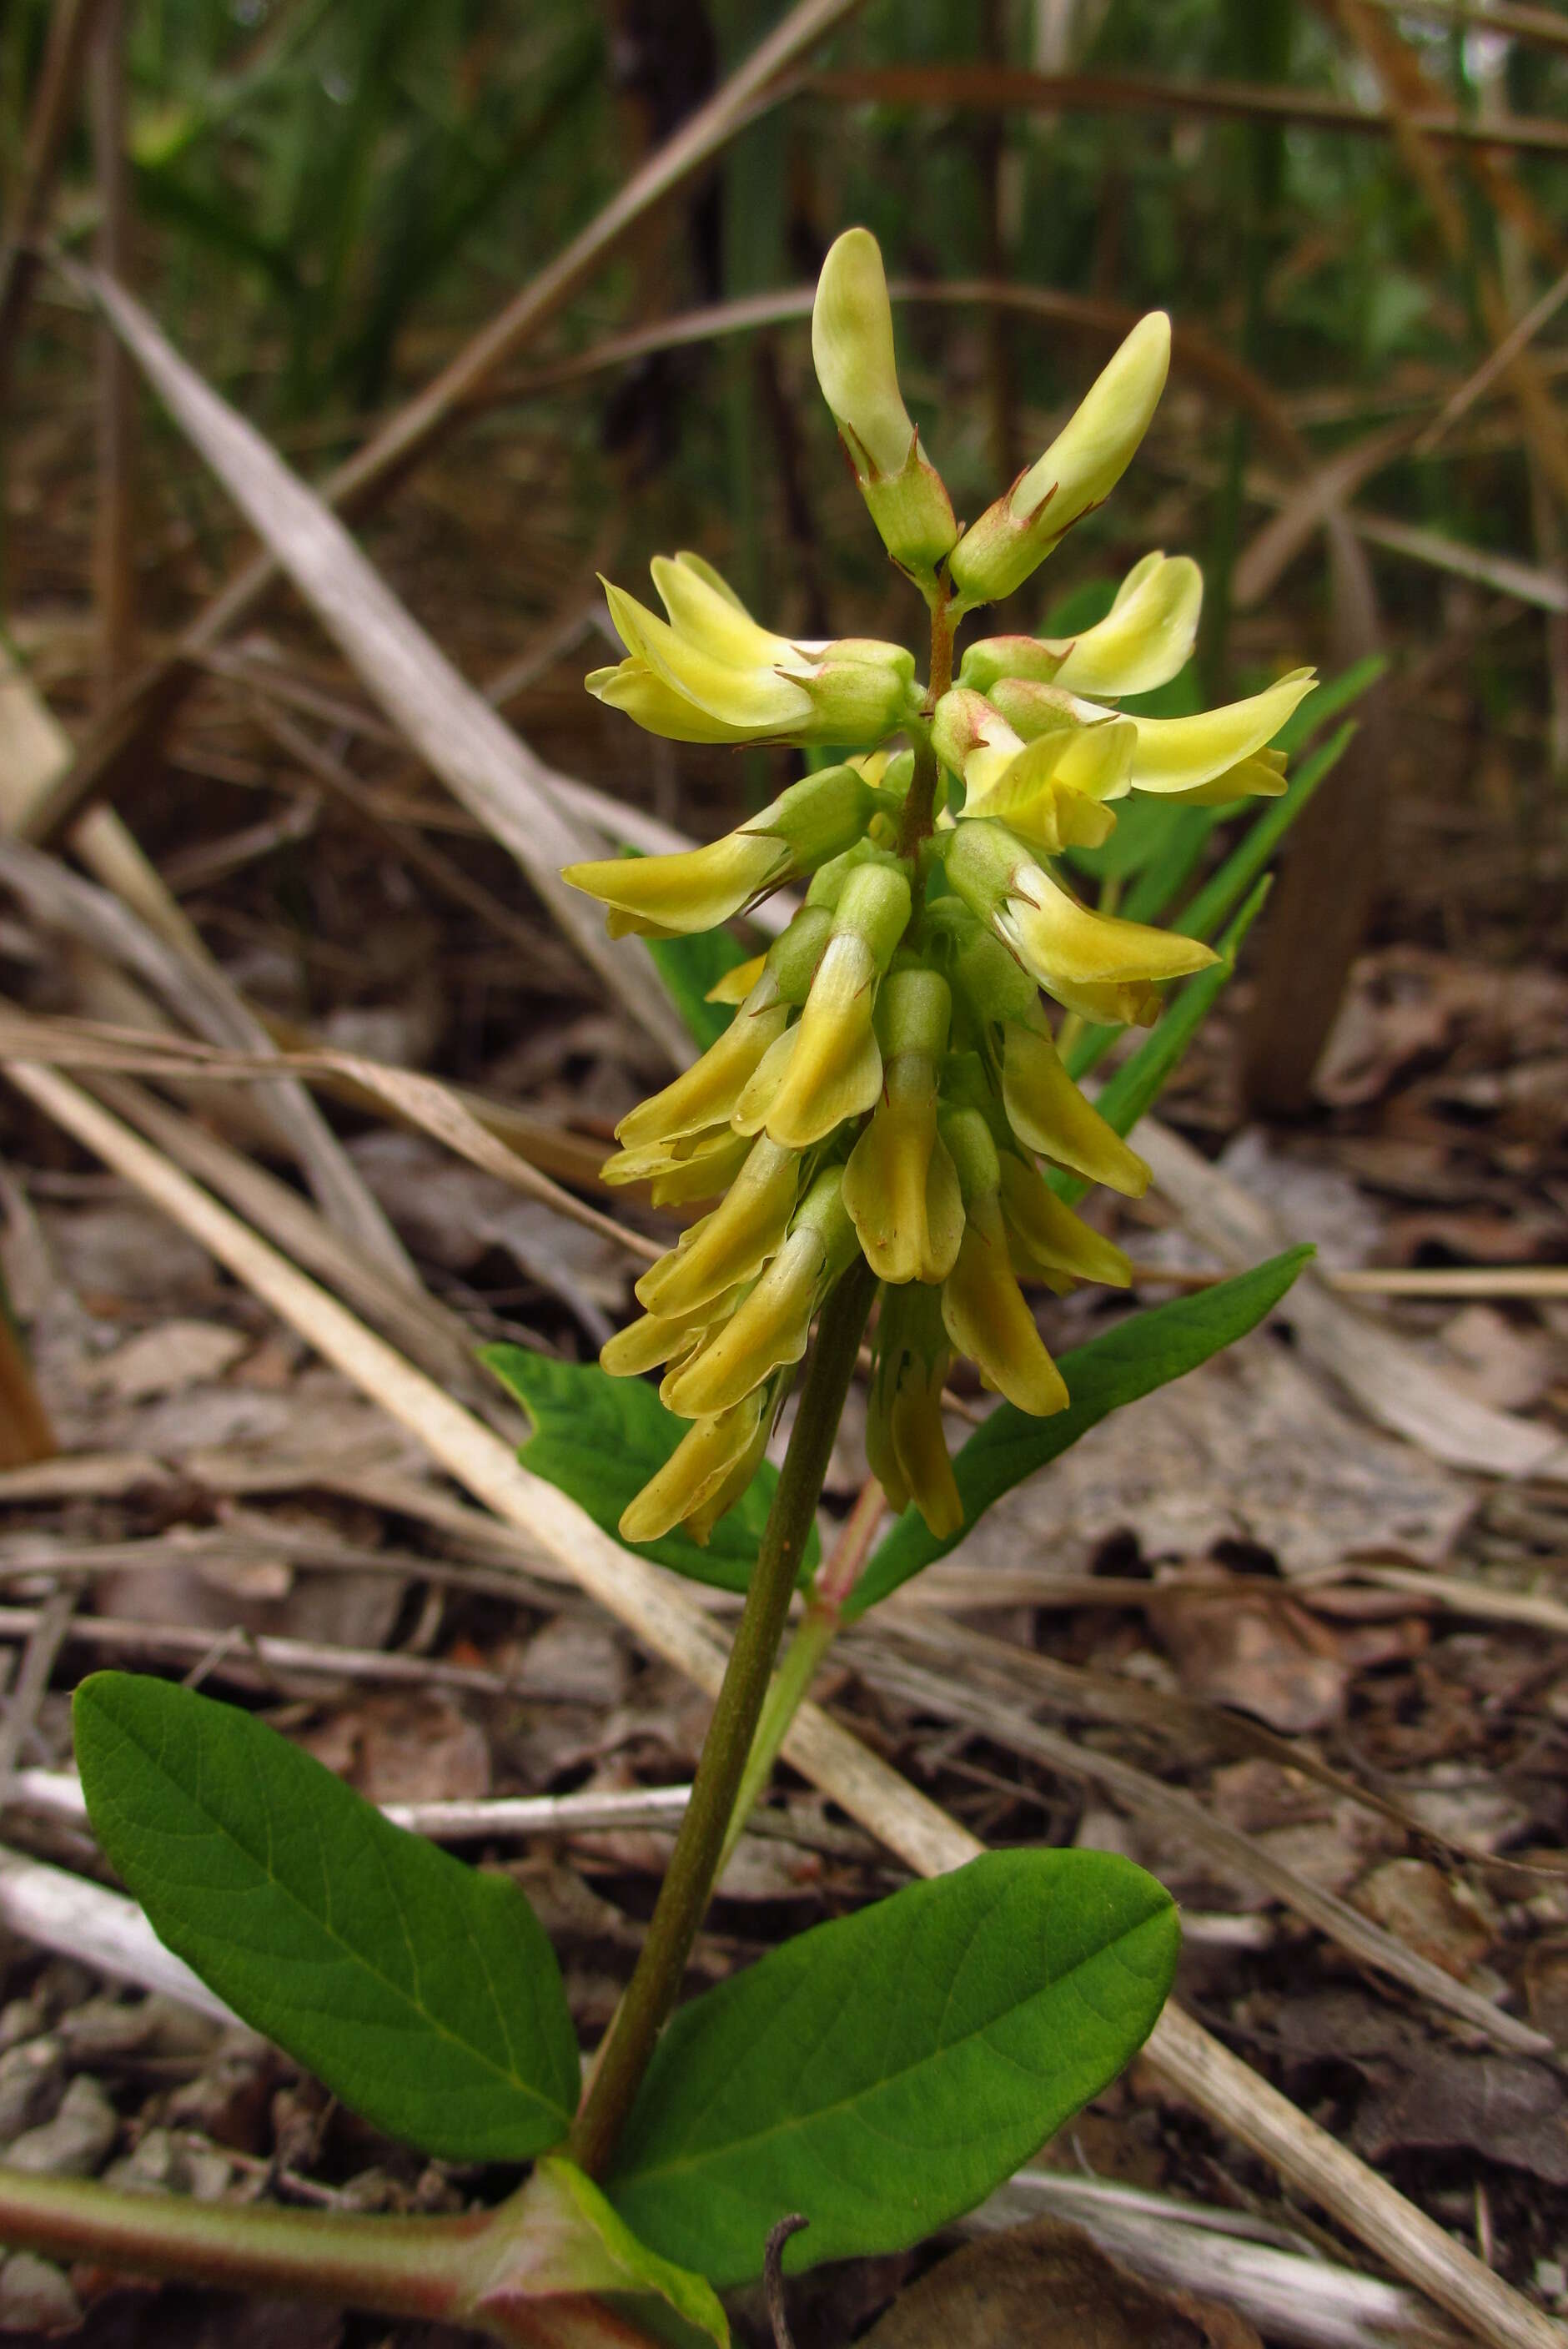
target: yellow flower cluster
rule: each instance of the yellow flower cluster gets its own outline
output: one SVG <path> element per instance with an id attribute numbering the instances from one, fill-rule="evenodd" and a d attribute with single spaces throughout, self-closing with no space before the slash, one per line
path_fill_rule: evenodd
<path id="1" fill-rule="evenodd" d="M 656 735 L 693 741 L 834 743 L 853 754 L 795 784 L 730 835 L 686 854 L 573 865 L 565 877 L 605 903 L 612 932 L 673 937 L 726 923 L 786 884 L 807 883 L 803 903 L 769 951 L 723 985 L 734 1020 L 703 1058 L 621 1122 L 607 1180 L 650 1184 L 655 1204 L 718 1200 L 636 1284 L 645 1315 L 603 1349 L 603 1368 L 625 1375 L 664 1367 L 661 1399 L 693 1427 L 621 1519 L 625 1538 L 646 1542 L 680 1523 L 702 1541 L 754 1475 L 820 1307 L 859 1256 L 878 1278 L 867 1457 L 895 1508 L 914 1503 L 939 1536 L 957 1530 L 963 1513 L 943 1431 L 940 1394 L 955 1354 L 974 1359 L 986 1385 L 1027 1413 L 1046 1416 L 1069 1400 L 1024 1290 L 1129 1279 L 1124 1256 L 1056 1196 L 1040 1161 L 1137 1196 L 1149 1172 L 1068 1075 L 1040 995 L 1094 1021 L 1147 1022 L 1165 984 L 1214 959 L 1199 942 L 1089 910 L 1060 874 L 1063 851 L 1103 843 L 1130 792 L 1213 805 L 1284 789 L 1284 758 L 1267 747 L 1313 681 L 1305 669 L 1229 708 L 1173 720 L 1118 713 L 1117 700 L 1167 682 L 1191 654 L 1202 592 L 1196 564 L 1155 553 L 1133 567 L 1103 622 L 1068 641 L 1006 635 L 971 644 L 954 682 L 928 691 L 903 647 L 863 638 L 799 644 L 758 626 L 712 566 L 690 553 L 653 565 L 665 620 L 615 587 L 606 590 L 627 658 L 589 678 L 589 689 Z M 1050 449 L 965 532 L 903 408 L 894 368 L 891 310 L 875 240 L 858 229 L 839 239 L 823 267 L 812 324 L 816 370 L 867 503 L 892 558 L 925 594 L 943 646 L 965 610 L 1011 593 L 1121 475 L 1151 418 L 1169 366 L 1169 322 L 1157 313 L 1136 326 Z"/>

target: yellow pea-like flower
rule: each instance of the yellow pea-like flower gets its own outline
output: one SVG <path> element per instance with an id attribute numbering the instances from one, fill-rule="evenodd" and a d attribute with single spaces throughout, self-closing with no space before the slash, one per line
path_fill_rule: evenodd
<path id="1" fill-rule="evenodd" d="M 774 1043 L 737 1101 L 733 1120 L 741 1133 L 765 1131 L 771 1141 L 801 1151 L 822 1140 L 846 1120 L 871 1110 L 881 1092 L 883 1065 L 872 1022 L 878 987 L 910 915 L 912 901 L 909 876 L 898 864 L 879 862 L 859 865 L 845 879 L 830 936 L 797 1024 Z"/>
<path id="2" fill-rule="evenodd" d="M 1038 1025 L 1010 1021 L 1003 1027 L 1002 1099 L 1008 1123 L 1019 1141 L 1055 1163 L 1129 1196 L 1142 1196 L 1150 1179 L 1149 1167 L 1090 1103 L 1068 1071 L 1042 1018 Z"/>
<path id="3" fill-rule="evenodd" d="M 628 714 L 647 731 L 669 739 L 699 742 L 830 741 L 871 747 L 883 739 L 911 713 L 913 658 L 903 647 L 860 637 L 816 644 L 785 638 L 758 626 L 721 576 L 702 557 L 685 553 L 654 559 L 653 576 L 668 616 L 664 620 L 613 583 L 603 582 L 611 616 L 628 654 L 620 665 L 591 673 L 585 683 L 598 699 Z"/>
<path id="4" fill-rule="evenodd" d="M 960 670 L 959 684 L 987 693 L 1003 678 L 1053 683 L 1068 692 L 1100 698 L 1147 692 L 1168 682 L 1183 667 L 1194 647 L 1202 602 L 1202 574 L 1191 558 L 1152 553 L 1141 559 L 1123 579 L 1107 617 L 1070 638 L 1053 639 L 1014 636 L 978 640 L 966 649 Z"/>
<path id="5" fill-rule="evenodd" d="M 944 1135 L 958 1169 L 964 1195 L 965 1224 L 957 1258 L 941 1290 L 942 1318 L 954 1348 L 975 1361 L 986 1383 L 1019 1409 L 1035 1416 L 1048 1416 L 1066 1406 L 1069 1399 L 1064 1381 L 1041 1338 L 1013 1268 L 1000 1199 L 1001 1166 L 995 1147 L 980 1112 L 965 1109 L 944 1122 Z"/>
<path id="6" fill-rule="evenodd" d="M 820 276 L 812 313 L 812 354 L 817 377 L 873 521 L 894 561 L 924 585 L 959 535 L 952 503 L 940 477 L 925 459 L 898 386 L 891 307 L 880 249 L 870 231 L 853 227 L 833 242 Z"/>
<path id="7" fill-rule="evenodd" d="M 940 1282 L 953 1267 L 963 1233 L 964 1213 L 956 1170 L 938 1132 L 938 1061 L 946 1046 L 951 1013 L 951 992 L 938 973 L 913 968 L 889 977 L 877 1009 L 884 1055 L 883 1092 L 844 1170 L 842 1195 L 865 1257 L 879 1278 L 890 1283 Z"/>
<path id="8" fill-rule="evenodd" d="M 1068 1277 L 1124 1288 L 1130 1285 L 1132 1272 L 1125 1253 L 1085 1221 L 1055 1195 L 1036 1168 L 1009 1152 L 1001 1154 L 1000 1197 L 1005 1224 L 1026 1274 Z"/>
<path id="9" fill-rule="evenodd" d="M 762 1137 L 754 1143 L 719 1207 L 686 1231 L 676 1247 L 654 1265 L 635 1284 L 635 1293 L 650 1315 L 693 1313 L 740 1283 L 751 1280 L 783 1244 L 796 1203 L 800 1166 L 799 1156 Z"/>
<path id="10" fill-rule="evenodd" d="M 818 1176 L 781 1247 L 728 1319 L 715 1330 L 703 1346 L 664 1381 L 659 1394 L 667 1408 L 684 1417 L 701 1417 L 727 1410 L 780 1368 L 798 1361 L 804 1356 L 810 1322 L 827 1289 L 852 1258 L 855 1249 L 853 1228 L 840 1198 L 841 1174 L 835 1168 Z"/>
<path id="11" fill-rule="evenodd" d="M 627 1506 L 618 1523 L 623 1538 L 631 1543 L 653 1542 L 681 1524 L 704 1546 L 719 1516 L 738 1499 L 759 1464 L 769 1429 L 766 1390 L 759 1389 L 728 1410 L 697 1420 L 668 1460 Z"/>
<path id="12" fill-rule="evenodd" d="M 806 777 L 738 829 L 705 847 L 668 855 L 606 859 L 568 866 L 562 877 L 608 905 L 610 935 L 640 934 L 668 938 L 714 928 L 781 885 L 843 853 L 861 838 L 879 801 L 876 793 L 855 767 L 844 763 Z"/>
<path id="13" fill-rule="evenodd" d="M 937 1289 L 917 1281 L 884 1290 L 874 1340 L 875 1363 L 868 1403 L 865 1442 L 868 1464 L 894 1510 L 902 1512 L 913 1502 L 934 1537 L 949 1539 L 963 1527 L 964 1509 L 949 1454 L 942 1416 L 941 1393 L 954 1354 L 943 1319 L 941 1295 Z"/>
<path id="14" fill-rule="evenodd" d="M 771 1044 L 783 1034 L 789 1017 L 789 1006 L 775 999 L 777 990 L 772 973 L 766 972 L 727 1028 L 706 1053 L 659 1092 L 636 1106 L 617 1124 L 616 1137 L 628 1151 L 648 1143 L 673 1142 L 728 1122 L 748 1082 Z"/>

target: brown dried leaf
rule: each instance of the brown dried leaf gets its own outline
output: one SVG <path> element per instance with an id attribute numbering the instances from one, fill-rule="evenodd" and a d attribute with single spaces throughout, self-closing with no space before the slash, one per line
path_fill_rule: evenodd
<path id="1" fill-rule="evenodd" d="M 1111 2261 L 1080 2230 L 1056 2220 L 1045 2219 L 972 2242 L 949 2257 L 903 2293 L 865 2338 L 866 2349 L 1262 2349 L 1252 2324 L 1228 2308 L 1156 2292 Z"/>
<path id="2" fill-rule="evenodd" d="M 1174 1662 L 1188 1695 L 1243 1709 L 1285 1733 L 1322 1729 L 1339 1718 L 1344 1707 L 1349 1674 L 1336 1640 L 1284 1590 L 1257 1580 L 1222 1576 L 1199 1566 L 1190 1585 L 1172 1578 L 1149 1608 L 1150 1625 Z"/>
<path id="3" fill-rule="evenodd" d="M 485 1798 L 491 1791 L 489 1746 L 481 1727 L 468 1719 L 450 1699 L 438 1693 L 387 1692 L 356 1700 L 301 1736 L 297 1742 L 372 1803 L 386 1805 Z"/>

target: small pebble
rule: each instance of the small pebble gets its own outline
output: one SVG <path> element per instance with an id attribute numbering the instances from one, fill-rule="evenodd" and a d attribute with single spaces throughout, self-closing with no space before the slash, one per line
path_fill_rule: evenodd
<path id="1" fill-rule="evenodd" d="M 7 2052 L 14 2046 L 41 2034 L 47 2027 L 48 2017 L 40 2001 L 35 1995 L 10 2000 L 0 2011 L 0 2053 Z"/>
<path id="2" fill-rule="evenodd" d="M 135 2055 L 161 2058 L 201 2056 L 212 2047 L 217 2027 L 172 2000 L 156 1995 L 128 2002 L 112 1996 L 95 1997 L 60 2019 L 57 2033 L 74 2066 L 89 2070 Z"/>
<path id="3" fill-rule="evenodd" d="M 0 2147 L 51 2118 L 59 2105 L 65 2080 L 64 2054 L 59 2041 L 51 2037 L 35 2037 L 0 2055 Z"/>
<path id="4" fill-rule="evenodd" d="M 197 2139 L 177 2136 L 168 2128 L 155 2127 L 148 2130 L 130 2154 L 111 2164 L 104 2175 L 104 2183 L 129 2191 L 188 2195 L 198 2202 L 222 2199 L 232 2175 L 232 2165 L 214 2148 Z"/>
<path id="5" fill-rule="evenodd" d="M 101 2086 L 87 2074 L 72 2080 L 52 2121 L 26 2132 L 10 2147 L 5 2158 L 11 2168 L 43 2176 L 84 2178 L 97 2172 L 111 2148 L 119 2133 L 119 2116 Z"/>
<path id="6" fill-rule="evenodd" d="M 30 2252 L 19 2251 L 5 2257 L 0 2270 L 0 2333 L 42 2336 L 74 2332 L 84 2322 L 83 2310 L 65 2272 L 53 2263 Z"/>

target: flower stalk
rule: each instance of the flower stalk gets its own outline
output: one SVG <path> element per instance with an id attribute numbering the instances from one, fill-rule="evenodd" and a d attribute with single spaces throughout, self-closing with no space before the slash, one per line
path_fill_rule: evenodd
<path id="1" fill-rule="evenodd" d="M 823 1309 L 789 1444 L 676 1847 L 633 1977 L 603 2046 L 567 2144 L 568 2157 L 592 2178 L 604 2175 L 663 2024 L 672 2009 L 716 1878 L 819 1499 L 876 1284 L 867 1266 L 857 1257 Z"/>

